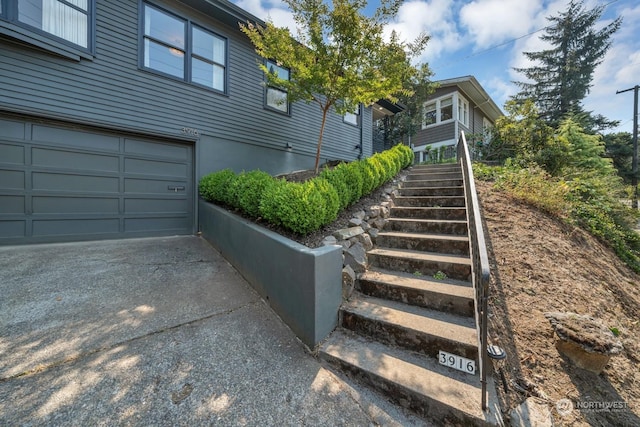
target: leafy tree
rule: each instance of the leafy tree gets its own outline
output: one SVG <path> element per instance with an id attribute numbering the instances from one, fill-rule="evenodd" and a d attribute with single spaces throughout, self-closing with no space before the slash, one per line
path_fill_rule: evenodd
<path id="1" fill-rule="evenodd" d="M 287 91 L 289 103 L 300 100 L 318 105 L 322 113 L 322 120 L 318 139 L 315 166 L 317 174 L 324 129 L 328 112 L 333 108 L 340 114 L 355 110 L 359 103 L 369 105 L 382 98 L 396 102 L 399 95 L 409 95 L 412 91 L 405 84 L 419 75 L 419 70 L 410 64 L 410 59 L 424 49 L 428 40 L 427 35 L 421 35 L 411 43 L 401 42 L 395 32 L 385 41 L 384 26 L 398 11 L 402 0 L 382 0 L 381 5 L 371 18 L 360 13 L 367 6 L 367 0 L 333 0 L 330 5 L 321 0 L 284 0 L 292 11 L 299 29 L 296 43 L 288 29 L 275 27 L 270 21 L 263 27 L 249 23 L 241 25 L 241 30 L 249 37 L 260 57 L 273 60 L 290 70 L 290 80 L 283 79 L 260 63 L 260 68 L 266 73 L 268 85 L 281 87 Z"/>
<path id="2" fill-rule="evenodd" d="M 594 70 L 602 61 L 612 42 L 611 37 L 620 27 L 622 21 L 620 17 L 597 31 L 596 25 L 604 10 L 604 4 L 586 11 L 583 1 L 570 0 L 567 10 L 547 19 L 551 23 L 540 38 L 544 41 L 550 43 L 551 48 L 536 52 L 524 52 L 525 56 L 536 64 L 526 68 L 514 68 L 527 78 L 529 82 L 514 82 L 522 89 L 514 98 L 518 100 L 529 99 L 534 100 L 543 118 L 554 127 L 569 113 L 583 116 L 580 122 L 590 128 L 602 128 L 615 124 L 600 116 L 592 116 L 584 111 L 581 103 L 588 93 L 592 84 Z"/>
<path id="3" fill-rule="evenodd" d="M 394 144 L 404 140 L 408 137 L 414 136 L 421 128 L 424 114 L 424 103 L 428 96 L 434 92 L 436 85 L 430 79 L 433 74 L 426 64 L 422 64 L 414 78 L 404 83 L 408 94 L 402 94 L 398 97 L 399 103 L 403 106 L 404 110 L 394 115 L 386 117 L 386 121 L 381 131 L 386 132 L 385 138 Z"/>
<path id="4" fill-rule="evenodd" d="M 633 138 L 631 133 L 625 132 L 618 132 L 604 135 L 605 148 L 606 152 L 606 156 L 612 159 L 614 167 L 617 169 L 618 173 L 626 183 L 630 184 L 632 179 L 633 172 L 632 167 L 633 145 Z"/>
<path id="5" fill-rule="evenodd" d="M 605 176 L 616 176 L 616 171 L 612 164 L 611 159 L 604 157 L 605 153 L 605 144 L 601 136 L 588 134 L 579 123 L 572 118 L 568 117 L 560 123 L 556 137 L 560 146 L 567 147 L 567 153 L 564 166 L 566 174 L 579 174 L 585 171 L 588 171 L 602 177 Z"/>

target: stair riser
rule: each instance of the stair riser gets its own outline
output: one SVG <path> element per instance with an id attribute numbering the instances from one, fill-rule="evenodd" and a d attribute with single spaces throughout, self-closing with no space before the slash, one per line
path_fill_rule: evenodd
<path id="1" fill-rule="evenodd" d="M 428 187 L 461 187 L 463 184 L 461 179 L 447 179 L 443 180 L 430 180 L 425 181 L 423 180 L 409 181 L 405 181 L 401 184 L 403 188 Z"/>
<path id="2" fill-rule="evenodd" d="M 416 165 L 411 168 L 411 172 L 418 171 L 422 172 L 445 171 L 454 171 L 461 172 L 461 167 L 456 164 L 444 164 L 442 165 Z"/>
<path id="3" fill-rule="evenodd" d="M 427 222 L 417 221 L 413 221 L 410 219 L 392 219 L 387 222 L 384 228 L 385 231 L 398 231 L 424 233 L 430 233 L 449 234 L 461 236 L 467 236 L 468 232 L 466 222 L 462 223 Z"/>
<path id="4" fill-rule="evenodd" d="M 395 236 L 391 236 L 380 234 L 376 239 L 376 246 L 380 247 L 415 250 L 419 251 L 440 253 L 456 255 L 469 255 L 469 245 L 467 241 L 458 241 L 442 239 L 418 239 L 409 237 Z"/>
<path id="5" fill-rule="evenodd" d="M 432 197 L 395 197 L 394 202 L 395 206 L 400 207 L 466 207 L 465 198 L 461 196 L 455 197 L 439 197 L 436 196 Z"/>
<path id="6" fill-rule="evenodd" d="M 370 296 L 397 301 L 412 305 L 438 310 L 444 312 L 470 317 L 474 316 L 474 304 L 472 299 L 445 294 L 436 293 L 424 290 L 403 287 L 364 279 L 360 279 L 357 283 L 358 289 L 363 293 Z"/>
<path id="7" fill-rule="evenodd" d="M 359 382 L 372 387 L 391 399 L 399 405 L 409 410 L 426 419 L 437 420 L 444 422 L 445 420 L 453 425 L 462 425 L 466 426 L 487 425 L 459 410 L 422 394 L 409 388 L 388 380 L 372 372 L 363 370 L 343 360 L 321 352 L 319 357 L 325 362 L 343 372 L 351 378 Z"/>
<path id="8" fill-rule="evenodd" d="M 421 332 L 405 328 L 396 324 L 380 322 L 343 310 L 341 313 L 343 327 L 353 331 L 361 335 L 369 337 L 386 344 L 396 346 L 427 355 L 433 357 L 437 357 L 440 350 L 455 354 L 474 360 L 477 358 L 477 347 L 465 345 L 459 342 L 431 335 Z"/>
<path id="9" fill-rule="evenodd" d="M 460 196 L 464 197 L 464 189 L 461 187 L 436 187 L 428 188 L 408 187 L 403 188 L 399 188 L 397 193 L 401 196 L 406 196 L 410 197 L 415 196 Z"/>
<path id="10" fill-rule="evenodd" d="M 406 272 L 415 274 L 416 272 L 425 276 L 432 276 L 438 272 L 443 272 L 449 278 L 466 281 L 471 281 L 471 266 L 463 264 L 455 264 L 443 261 L 434 261 L 419 259 L 393 257 L 379 254 L 368 253 L 368 259 L 370 266 L 377 267 L 388 270 Z"/>
<path id="11" fill-rule="evenodd" d="M 458 172 L 447 172 L 425 173 L 415 173 L 415 172 L 406 176 L 406 181 L 417 181 L 440 180 L 462 180 L 462 175 Z"/>
<path id="12" fill-rule="evenodd" d="M 444 208 L 440 207 L 424 208 L 415 208 L 393 207 L 391 210 L 391 217 L 398 218 L 428 219 L 437 220 L 466 220 L 466 210 L 461 208 Z"/>

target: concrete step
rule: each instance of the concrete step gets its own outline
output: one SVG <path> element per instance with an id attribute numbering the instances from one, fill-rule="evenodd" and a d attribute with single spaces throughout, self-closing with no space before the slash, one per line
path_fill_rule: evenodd
<path id="1" fill-rule="evenodd" d="M 414 197 L 419 196 L 464 196 L 464 187 L 459 186 L 457 187 L 402 187 L 397 190 L 399 195 L 402 196 Z"/>
<path id="2" fill-rule="evenodd" d="M 456 195 L 455 196 L 449 195 L 432 195 L 430 196 L 396 196 L 394 199 L 395 206 L 400 207 L 466 207 L 466 202 L 464 196 Z"/>
<path id="3" fill-rule="evenodd" d="M 444 171 L 442 172 L 431 172 L 419 173 L 413 172 L 409 173 L 406 177 L 406 181 L 418 181 L 439 180 L 458 179 L 462 179 L 462 172 L 452 172 Z"/>
<path id="4" fill-rule="evenodd" d="M 399 271 L 426 276 L 432 276 L 439 272 L 443 273 L 449 278 L 466 281 L 471 281 L 471 261 L 469 256 L 451 255 L 446 255 L 435 253 L 396 249 L 389 249 L 377 248 L 367 252 L 368 260 L 370 266 L 395 271 Z"/>
<path id="5" fill-rule="evenodd" d="M 434 219 L 453 220 L 465 220 L 467 212 L 465 207 L 392 207 L 390 211 L 391 217 L 396 218 Z"/>
<path id="6" fill-rule="evenodd" d="M 461 316 L 383 299 L 358 294 L 354 294 L 352 298 L 341 307 L 341 326 L 359 334 L 389 345 L 393 345 L 433 357 L 437 357 L 440 350 L 468 358 L 477 362 L 477 342 L 474 318 Z"/>
<path id="7" fill-rule="evenodd" d="M 406 180 L 401 183 L 401 188 L 430 187 L 459 187 L 463 186 L 463 179 L 433 179 L 431 180 Z"/>
<path id="8" fill-rule="evenodd" d="M 384 228 L 384 231 L 393 231 L 423 233 L 432 233 L 468 236 L 467 220 L 437 220 L 421 219 L 399 218 L 389 218 Z"/>
<path id="9" fill-rule="evenodd" d="M 335 331 L 319 350 L 319 358 L 330 366 L 338 368 L 354 379 L 373 387 L 400 405 L 439 425 L 453 425 L 492 426 L 503 425 L 498 410 L 483 411 L 481 407 L 481 387 L 478 375 L 474 376 L 453 370 L 441 365 L 433 358 L 428 358 L 382 344 L 339 329 Z M 488 377 L 489 402 L 497 402 L 496 394 L 492 379 Z"/>
<path id="10" fill-rule="evenodd" d="M 474 293 L 471 283 L 449 279 L 437 280 L 432 278 L 413 275 L 408 273 L 369 269 L 358 280 L 356 284 L 358 290 L 366 295 L 402 302 L 408 304 L 469 317 L 474 317 Z"/>
<path id="11" fill-rule="evenodd" d="M 389 248 L 406 249 L 425 252 L 432 252 L 456 255 L 469 255 L 470 251 L 469 246 L 469 241 L 467 236 L 461 236 L 446 234 L 422 233 L 415 233 L 388 231 L 384 231 L 379 233 L 376 239 L 376 247 Z"/>

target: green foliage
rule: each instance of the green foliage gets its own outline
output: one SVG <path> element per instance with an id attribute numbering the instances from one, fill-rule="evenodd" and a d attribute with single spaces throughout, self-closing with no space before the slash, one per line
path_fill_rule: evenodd
<path id="1" fill-rule="evenodd" d="M 633 146 L 633 138 L 630 132 L 618 132 L 604 135 L 606 157 L 611 158 L 614 166 L 618 172 L 618 175 L 622 177 L 626 183 L 631 183 L 633 174 L 632 166 Z"/>
<path id="2" fill-rule="evenodd" d="M 367 159 L 348 163 L 341 163 L 334 168 L 325 170 L 317 177 L 303 183 L 296 183 L 275 179 L 266 173 L 256 170 L 235 175 L 233 171 L 227 169 L 206 175 L 200 180 L 199 187 L 202 198 L 208 201 L 226 204 L 240 209 L 245 213 L 253 217 L 261 216 L 267 221 L 303 235 L 314 231 L 336 219 L 339 212 L 397 174 L 407 161 L 410 148 L 405 146 L 398 146 Z"/>
<path id="3" fill-rule="evenodd" d="M 203 199 L 211 202 L 215 202 L 232 205 L 232 194 L 228 191 L 236 177 L 235 173 L 230 169 L 224 169 L 205 176 L 200 180 L 199 187 L 199 192 Z"/>
<path id="4" fill-rule="evenodd" d="M 388 38 L 384 35 L 385 24 L 391 21 L 400 7 L 401 0 L 384 1 L 374 14 L 363 14 L 367 0 L 336 0 L 329 2 L 318 0 L 285 0 L 291 11 L 299 29 L 296 43 L 288 29 L 276 27 L 268 22 L 264 28 L 250 23 L 240 25 L 241 29 L 252 42 L 258 55 L 263 58 L 277 60 L 278 64 L 291 71 L 289 80 L 279 78 L 277 74 L 270 72 L 263 63 L 259 65 L 266 75 L 268 84 L 287 90 L 289 102 L 301 101 L 317 103 L 322 113 L 322 119 L 317 147 L 315 169 L 317 173 L 321 149 L 323 132 L 328 112 L 333 108 L 340 114 L 355 110 L 359 104 L 370 105 L 382 98 L 396 103 L 399 95 L 411 95 L 412 89 L 408 82 L 424 79 L 426 67 L 419 69 L 411 65 L 411 58 L 418 55 L 425 47 L 428 37 L 422 33 L 411 43 L 403 43 L 393 31 Z"/>
<path id="5" fill-rule="evenodd" d="M 273 184 L 273 180 L 272 176 L 265 172 L 257 170 L 247 172 L 243 172 L 237 176 L 229 188 L 231 194 L 230 199 L 234 202 L 233 205 L 241 209 L 251 216 L 255 217 L 259 216 L 259 208 L 263 193 L 269 186 Z"/>
<path id="6" fill-rule="evenodd" d="M 612 36 L 620 27 L 622 19 L 618 18 L 603 26 L 599 24 L 606 5 L 599 5 L 587 11 L 584 7 L 584 2 L 571 0 L 566 10 L 547 18 L 550 23 L 541 38 L 550 47 L 539 52 L 524 52 L 524 55 L 535 65 L 525 68 L 514 69 L 524 74 L 528 82 L 516 82 L 522 91 L 514 98 L 521 101 L 527 99 L 534 100 L 545 121 L 555 127 L 568 114 L 580 114 L 584 118 L 580 120 L 583 125 L 607 125 L 606 120 L 600 116 L 592 117 L 582 109 L 582 102 L 588 93 L 591 86 L 595 68 L 601 63 L 612 42 Z"/>
<path id="7" fill-rule="evenodd" d="M 440 271 L 437 271 L 437 272 L 433 274 L 433 278 L 437 280 L 443 280 L 447 278 L 447 276 L 444 272 Z"/>

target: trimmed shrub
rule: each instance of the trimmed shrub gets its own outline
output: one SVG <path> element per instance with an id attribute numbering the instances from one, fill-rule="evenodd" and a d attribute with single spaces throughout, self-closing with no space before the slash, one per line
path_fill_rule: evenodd
<path id="1" fill-rule="evenodd" d="M 243 172 L 236 177 L 229 190 L 235 206 L 239 208 L 251 216 L 256 217 L 260 214 L 259 208 L 262 197 L 265 190 L 274 183 L 273 177 L 267 173 L 259 170 L 253 170 L 255 171 Z"/>
<path id="2" fill-rule="evenodd" d="M 211 173 L 201 178 L 199 185 L 199 193 L 204 200 L 211 202 L 225 203 L 226 204 L 232 205 L 232 196 L 229 190 L 236 177 L 235 173 L 230 169 L 226 169 Z"/>
<path id="3" fill-rule="evenodd" d="M 349 188 L 350 192 L 350 197 L 349 204 L 354 203 L 360 199 L 364 193 L 363 192 L 363 187 L 364 177 L 359 162 L 353 162 L 348 164 L 340 164 L 333 169 L 336 170 L 340 170 L 340 173 L 344 176 L 345 182 Z"/>
<path id="4" fill-rule="evenodd" d="M 341 210 L 347 207 L 352 201 L 352 189 L 348 183 L 348 176 L 344 167 L 339 167 L 344 164 L 340 164 L 333 169 L 325 169 L 320 175 L 320 177 L 327 180 L 334 188 L 338 196 Z"/>
<path id="5" fill-rule="evenodd" d="M 325 212 L 322 225 L 328 224 L 336 220 L 338 213 L 341 209 L 339 196 L 335 188 L 328 180 L 321 177 L 308 181 L 308 184 L 315 188 L 310 191 L 316 191 L 320 193 L 325 200 Z"/>

